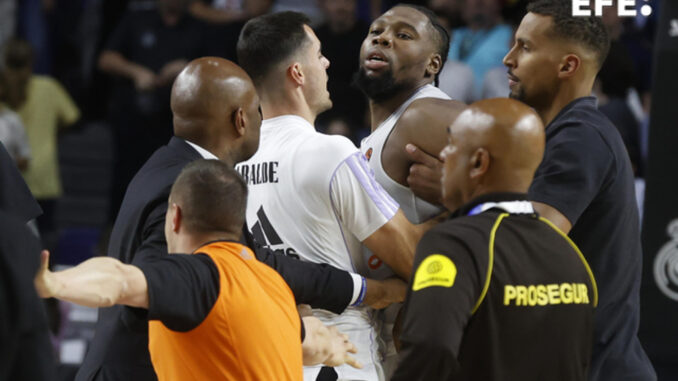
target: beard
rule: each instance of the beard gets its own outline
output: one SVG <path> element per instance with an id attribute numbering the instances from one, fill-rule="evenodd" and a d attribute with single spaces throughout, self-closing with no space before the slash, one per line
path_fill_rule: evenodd
<path id="1" fill-rule="evenodd" d="M 518 100 L 524 103 L 525 103 L 526 99 L 525 93 L 523 89 L 522 88 L 518 88 L 515 92 L 511 90 L 508 97 L 512 99 Z"/>
<path id="2" fill-rule="evenodd" d="M 392 70 L 385 71 L 380 75 L 373 77 L 367 76 L 366 70 L 361 67 L 353 76 L 352 84 L 366 95 L 368 99 L 376 103 L 379 103 L 389 99 L 394 96 L 398 92 L 407 88 L 407 84 L 396 82 Z"/>

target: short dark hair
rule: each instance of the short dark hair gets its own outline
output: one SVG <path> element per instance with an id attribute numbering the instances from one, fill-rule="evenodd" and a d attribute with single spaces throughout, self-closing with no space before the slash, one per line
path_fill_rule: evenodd
<path id="1" fill-rule="evenodd" d="M 437 83 L 438 76 L 442 70 L 449 54 L 450 42 L 450 37 L 448 32 L 444 26 L 438 21 L 438 16 L 431 10 L 423 6 L 411 4 L 402 3 L 395 6 L 408 7 L 413 8 L 426 16 L 430 23 L 430 27 L 433 32 L 433 37 L 435 41 L 437 52 L 441 57 L 442 61 L 440 70 L 436 76 L 436 81 Z"/>
<path id="2" fill-rule="evenodd" d="M 287 11 L 278 13 L 266 14 L 249 20 L 242 29 L 237 44 L 237 51 L 238 63 L 249 75 L 257 86 L 269 74 L 270 70 L 297 51 L 300 47 L 309 42 L 306 32 L 302 26 L 310 24 L 310 19 L 302 13 Z"/>
<path id="3" fill-rule="evenodd" d="M 538 0 L 529 4 L 527 8 L 528 12 L 551 17 L 553 21 L 553 34 L 559 38 L 577 43 L 595 52 L 597 56 L 598 66 L 600 68 L 605 60 L 609 51 L 610 45 L 610 39 L 607 31 L 600 17 L 590 16 L 573 16 L 572 11 L 572 0 Z"/>
<path id="4" fill-rule="evenodd" d="M 170 195 L 170 202 L 176 202 L 180 206 L 183 213 L 183 222 L 189 231 L 201 233 L 220 232 L 238 233 L 244 224 L 247 198 L 247 186 L 238 173 L 228 165 L 220 161 L 200 159 L 188 164 L 181 172 L 172 187 Z"/>

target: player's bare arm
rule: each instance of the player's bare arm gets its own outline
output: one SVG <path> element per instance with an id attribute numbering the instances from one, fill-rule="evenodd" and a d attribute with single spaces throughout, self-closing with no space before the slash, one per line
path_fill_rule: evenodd
<path id="1" fill-rule="evenodd" d="M 397 122 L 385 145 L 381 160 L 387 174 L 394 180 L 404 186 L 408 186 L 407 179 L 411 165 L 415 162 L 405 151 L 406 144 L 414 144 L 426 153 L 433 156 L 437 156 L 443 148 L 446 142 L 446 129 L 467 106 L 463 103 L 458 101 L 432 98 L 417 99 L 410 105 Z"/>
<path id="2" fill-rule="evenodd" d="M 363 242 L 374 254 L 391 268 L 397 275 L 403 279 L 409 279 L 411 273 L 416 245 L 420 239 L 423 232 L 409 221 L 400 209 L 394 216 L 394 217 L 368 237 Z"/>
<path id="3" fill-rule="evenodd" d="M 100 257 L 92 258 L 72 268 L 63 271 L 53 272 L 48 269 L 49 251 L 43 251 L 41 255 L 41 266 L 34 280 L 35 287 L 40 297 L 47 298 L 52 297 L 90 307 L 108 307 L 118 304 L 122 304 L 135 307 L 148 308 L 148 288 L 146 279 L 142 271 L 136 266 L 124 264 L 116 259 L 108 257 Z"/>

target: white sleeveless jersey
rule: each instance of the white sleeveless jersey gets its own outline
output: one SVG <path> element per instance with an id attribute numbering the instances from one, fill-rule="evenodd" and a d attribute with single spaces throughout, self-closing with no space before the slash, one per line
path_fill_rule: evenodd
<path id="1" fill-rule="evenodd" d="M 382 152 L 387 140 L 399 119 L 412 102 L 418 99 L 427 98 L 451 99 L 448 95 L 436 87 L 429 84 L 420 88 L 393 113 L 385 120 L 368 136 L 362 140 L 360 148 L 363 154 L 367 157 L 370 168 L 374 171 L 376 180 L 399 204 L 408 220 L 414 224 L 423 222 L 441 213 L 443 208 L 432 204 L 414 195 L 410 188 L 402 185 L 394 180 L 385 172 L 382 162 Z M 381 312 L 378 317 L 379 324 L 384 324 L 379 328 L 382 356 L 385 360 L 385 371 L 388 378 L 394 369 L 397 358 L 392 336 L 392 328 L 400 305 L 394 305 Z M 369 277 L 376 279 L 383 279 L 394 275 L 393 271 L 366 248 L 364 248 L 364 258 L 368 265 Z"/>
<path id="2" fill-rule="evenodd" d="M 396 201 L 410 222 L 417 224 L 425 221 L 439 214 L 443 211 L 442 207 L 434 205 L 414 195 L 410 188 L 402 185 L 389 177 L 385 171 L 381 160 L 383 149 L 389 136 L 393 130 L 398 120 L 413 101 L 424 98 L 452 99 L 436 87 L 429 84 L 420 88 L 393 113 L 385 120 L 368 136 L 362 140 L 360 148 L 362 152 L 368 159 L 368 164 L 374 172 L 377 181 Z M 391 276 L 393 272 L 380 270 L 387 267 L 370 254 L 366 259 L 368 261 L 371 277 L 383 278 L 385 276 Z"/>
<path id="3" fill-rule="evenodd" d="M 252 158 L 235 166 L 249 186 L 246 216 L 247 225 L 257 241 L 271 248 L 307 261 L 330 264 L 341 269 L 364 274 L 366 269 L 363 259 L 361 242 L 390 220 L 398 210 L 398 205 L 375 180 L 364 157 L 351 141 L 343 137 L 320 134 L 304 118 L 287 115 L 262 121 L 259 149 Z M 350 307 L 340 316 L 324 310 L 314 310 L 314 315 L 348 335 L 359 351 L 356 357 L 366 366 L 361 370 L 345 366 L 335 368 L 340 378 L 355 380 L 383 380 L 376 339 L 376 332 L 371 309 Z M 320 366 L 304 368 L 305 380 L 316 380 Z"/>

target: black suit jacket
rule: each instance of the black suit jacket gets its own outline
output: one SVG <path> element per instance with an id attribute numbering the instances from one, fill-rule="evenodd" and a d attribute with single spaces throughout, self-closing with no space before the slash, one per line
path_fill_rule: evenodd
<path id="1" fill-rule="evenodd" d="M 167 145 L 157 150 L 138 172 L 129 185 L 111 234 L 108 255 L 130 264 L 141 264 L 150 259 L 168 253 L 164 234 L 165 215 L 171 186 L 185 165 L 194 160 L 201 158 L 200 154 L 182 139 L 173 137 Z M 146 310 L 122 306 L 100 308 L 95 337 L 75 380 L 157 380 L 153 370 L 148 349 L 148 323 Z M 252 248 L 258 259 L 272 267 L 281 274 L 292 290 L 298 303 L 303 303 L 339 313 L 347 307 L 353 292 L 353 283 L 350 274 L 327 265 L 312 264 L 277 254 L 257 244 L 244 226 L 242 241 Z"/>
<path id="2" fill-rule="evenodd" d="M 49 337 L 47 317 L 43 302 L 38 296 L 33 285 L 33 280 L 40 263 L 40 242 L 27 228 L 24 220 L 0 210 L 0 380 L 17 380 L 38 381 L 55 379 L 56 366 Z"/>

